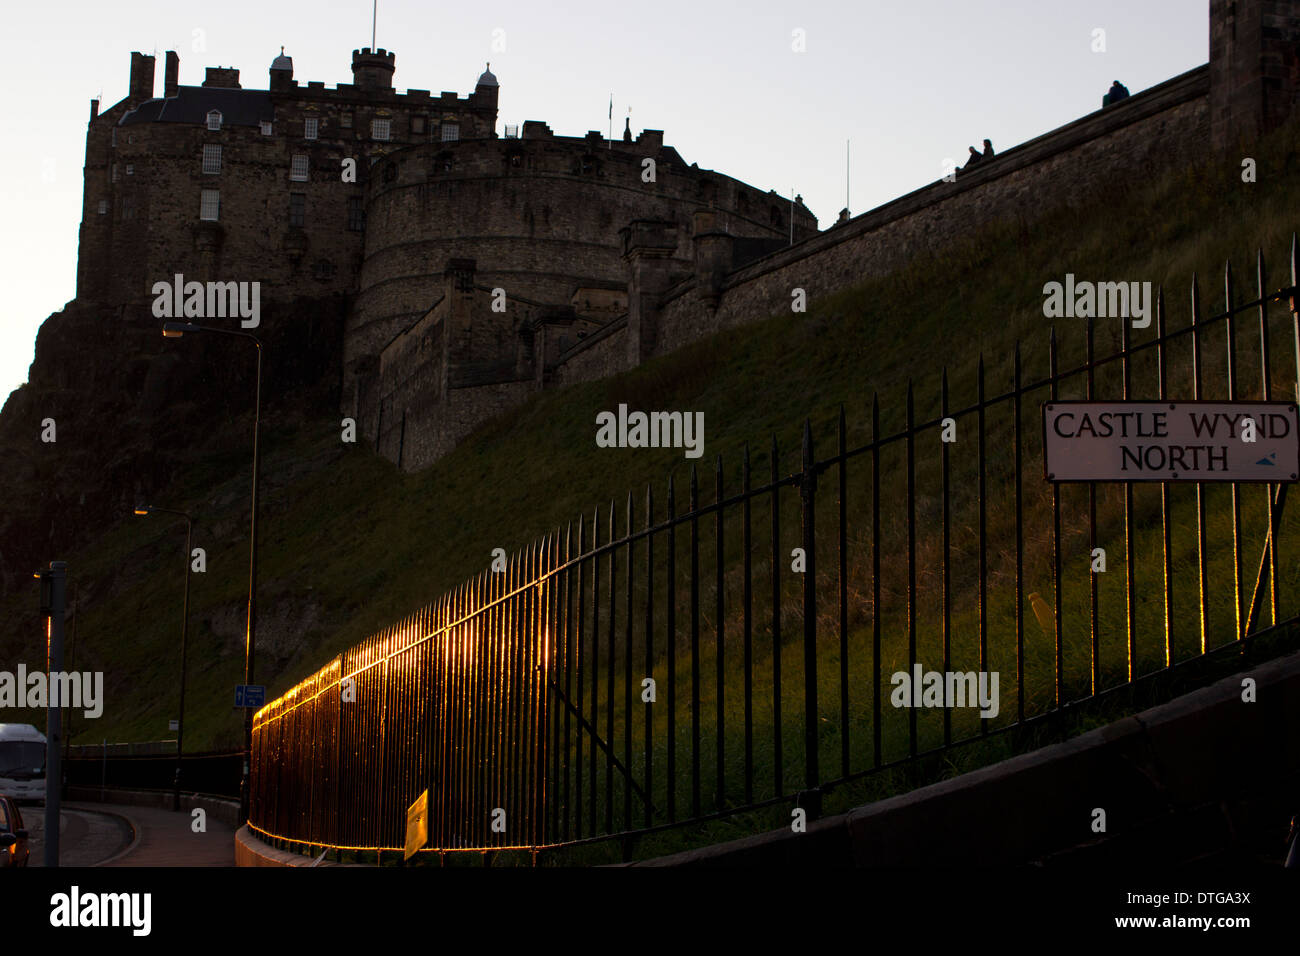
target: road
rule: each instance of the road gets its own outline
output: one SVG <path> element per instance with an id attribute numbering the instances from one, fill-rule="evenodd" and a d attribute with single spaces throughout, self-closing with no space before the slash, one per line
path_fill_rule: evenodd
<path id="1" fill-rule="evenodd" d="M 204 822 L 205 831 L 196 833 L 192 814 L 138 806 L 64 804 L 61 814 L 60 837 L 60 865 L 65 866 L 149 867 L 234 866 L 234 830 L 209 815 Z M 44 861 L 44 806 L 24 806 L 23 818 L 31 837 L 31 866 L 42 866 Z"/>

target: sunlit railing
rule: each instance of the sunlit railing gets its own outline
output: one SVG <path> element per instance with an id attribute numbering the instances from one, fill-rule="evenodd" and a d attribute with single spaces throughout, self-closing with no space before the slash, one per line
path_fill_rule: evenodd
<path id="1" fill-rule="evenodd" d="M 717 458 L 707 503 L 692 468 L 683 512 L 671 478 L 661 505 L 653 493 L 596 511 L 512 555 L 503 571 L 486 570 L 433 603 L 344 653 L 255 714 L 250 823 L 263 835 L 301 846 L 393 850 L 403 847 L 406 809 L 427 787 L 431 849 L 539 848 L 645 832 L 761 807 L 800 806 L 816 816 L 823 793 L 873 773 L 1033 719 L 1184 662 L 1298 614 L 1297 594 L 1278 583 L 1296 567 L 1283 513 L 1286 484 L 1054 485 L 1043 480 L 1040 405 L 1062 399 L 1294 399 L 1300 352 L 1293 244 L 1290 285 L 1267 294 L 1262 254 L 1257 261 L 1256 298 L 1240 303 L 1230 271 L 1224 275 L 1224 311 L 1205 318 L 1196 287 L 1187 326 L 1168 333 L 1164 296 L 1140 342 L 1123 319 L 1100 328 L 1119 346 L 1098 359 L 1093 320 L 1076 320 L 1027 361 L 1019 348 L 1001 365 L 970 364 L 919 413 L 912 387 L 891 417 L 871 395 L 869 440 L 850 448 L 848 412 L 804 431 L 797 469 L 788 472 L 773 438 L 764 471 Z M 996 672 L 1001 675 L 999 711 L 891 706 L 891 675 L 925 670 Z M 818 461 L 813 440 L 828 430 L 836 454 Z M 1098 548 L 1110 556 L 1105 574 L 1091 567 Z M 949 389 L 975 399 L 956 406 Z"/>

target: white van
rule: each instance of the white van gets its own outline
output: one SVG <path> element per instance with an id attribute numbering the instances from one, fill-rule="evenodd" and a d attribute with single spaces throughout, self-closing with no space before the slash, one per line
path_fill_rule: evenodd
<path id="1" fill-rule="evenodd" d="M 46 737 L 32 725 L 8 723 L 0 725 L 0 793 L 16 801 L 33 801 L 44 802 L 45 794 Z"/>

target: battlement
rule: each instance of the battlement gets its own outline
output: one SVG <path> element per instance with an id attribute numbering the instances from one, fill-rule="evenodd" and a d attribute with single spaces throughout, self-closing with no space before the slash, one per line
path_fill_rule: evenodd
<path id="1" fill-rule="evenodd" d="M 392 90 L 392 79 L 395 69 L 395 54 L 380 48 L 372 53 L 369 47 L 352 52 L 352 69 L 355 87 L 364 90 Z"/>

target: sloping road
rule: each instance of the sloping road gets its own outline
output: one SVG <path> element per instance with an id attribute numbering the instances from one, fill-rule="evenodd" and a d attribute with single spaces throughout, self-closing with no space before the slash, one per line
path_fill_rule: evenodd
<path id="1" fill-rule="evenodd" d="M 234 866 L 234 830 L 211 816 L 206 816 L 204 832 L 195 832 L 193 814 L 138 806 L 114 806 L 110 811 L 100 805 L 64 804 L 61 814 L 60 839 L 60 862 L 61 866 L 162 867 Z M 31 837 L 31 866 L 42 866 L 44 859 L 44 808 L 40 806 L 23 807 L 23 816 Z"/>

